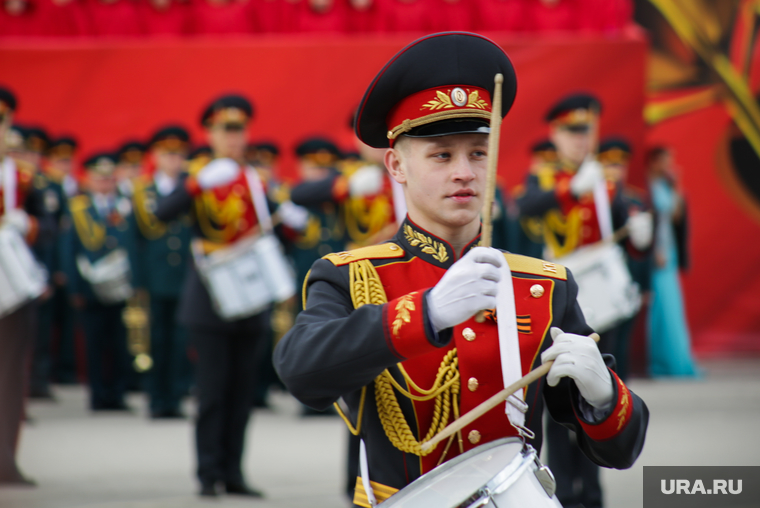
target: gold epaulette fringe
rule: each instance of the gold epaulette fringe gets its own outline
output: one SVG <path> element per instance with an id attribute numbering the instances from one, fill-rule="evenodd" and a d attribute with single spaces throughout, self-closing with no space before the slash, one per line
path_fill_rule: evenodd
<path id="1" fill-rule="evenodd" d="M 443 358 L 433 386 L 428 389 L 421 388 L 410 378 L 400 362 L 397 366 L 407 385 L 420 395 L 413 393 L 395 380 L 387 368 L 374 380 L 376 401 L 380 420 L 386 434 L 393 446 L 402 451 L 420 456 L 428 455 L 432 450 L 422 451 L 422 444 L 444 429 L 449 422 L 452 411 L 455 419 L 459 417 L 459 404 L 460 382 L 457 353 L 455 347 Z M 380 305 L 387 302 L 387 297 L 378 273 L 369 259 L 358 256 L 350 261 L 349 270 L 350 293 L 355 310 L 366 304 Z M 395 390 L 407 398 L 418 401 L 423 401 L 435 399 L 433 419 L 425 438 L 420 441 L 416 439 L 400 408 Z M 352 424 L 336 402 L 336 409 L 347 425 L 352 434 L 359 435 L 361 431 L 361 424 L 367 387 L 363 387 L 356 428 Z"/>

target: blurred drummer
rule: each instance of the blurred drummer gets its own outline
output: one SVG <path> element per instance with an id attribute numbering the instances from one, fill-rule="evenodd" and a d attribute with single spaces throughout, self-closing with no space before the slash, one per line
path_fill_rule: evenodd
<path id="1" fill-rule="evenodd" d="M 628 173 L 632 149 L 628 141 L 624 138 L 618 136 L 602 139 L 599 148 L 599 160 L 602 165 L 605 179 L 614 183 L 627 208 L 629 216 L 644 214 L 649 218 L 649 224 L 652 225 L 652 206 L 647 192 L 628 183 Z M 651 248 L 636 249 L 633 240 L 624 245 L 627 266 L 633 280 L 645 296 L 643 305 L 646 305 L 651 284 L 650 280 L 653 262 L 653 252 Z M 616 348 L 614 352 L 617 362 L 617 371 L 620 377 L 625 380 L 629 374 L 630 339 L 636 320 L 643 311 L 643 306 L 640 311 L 616 326 Z M 644 246 L 652 237 L 652 231 L 640 228 L 634 232 L 645 237 L 635 241 L 636 245 Z"/>
<path id="2" fill-rule="evenodd" d="M 104 263 L 116 256 L 123 255 L 133 259 L 134 238 L 130 226 L 131 207 L 119 206 L 120 200 L 117 190 L 115 155 L 100 151 L 84 161 L 86 192 L 69 199 L 67 220 L 62 221 L 62 263 L 67 282 L 67 289 L 72 307 L 79 312 L 85 335 L 87 358 L 87 376 L 90 389 L 90 409 L 94 411 L 123 411 L 129 409 L 125 401 L 125 393 L 129 372 L 129 359 L 127 351 L 126 330 L 121 317 L 130 288 L 114 282 L 113 288 L 118 291 L 116 295 L 99 293 L 94 287 L 96 283 L 86 266 Z"/>
<path id="3" fill-rule="evenodd" d="M 228 493 L 262 498 L 263 493 L 247 484 L 241 467 L 245 433 L 256 390 L 258 367 L 269 336 L 269 310 L 248 317 L 224 321 L 212 304 L 211 296 L 201 279 L 195 263 L 190 264 L 178 311 L 179 323 L 187 327 L 190 343 L 197 351 L 196 382 L 198 405 L 196 428 L 197 476 L 201 485 L 200 496 L 212 497 L 219 495 L 219 485 Z M 193 246 L 204 255 L 230 246 L 261 231 L 261 216 L 267 211 L 258 209 L 259 203 L 266 200 L 262 187 L 250 185 L 247 175 L 245 157 L 249 125 L 253 117 L 253 106 L 247 98 L 239 95 L 224 95 L 214 100 L 203 112 L 201 119 L 214 158 L 201 157 L 190 162 L 189 173 L 182 175 L 172 193 L 159 199 L 155 215 L 161 222 L 168 222 L 190 211 L 194 219 Z"/>
<path id="4" fill-rule="evenodd" d="M 15 309 L 0 309 L 0 398 L 0 486 L 7 485 L 33 486 L 34 482 L 23 475 L 18 468 L 15 459 L 24 407 L 24 396 L 26 367 L 33 337 L 32 332 L 34 315 L 32 302 L 28 302 Z M 44 199 L 34 186 L 34 167 L 27 162 L 8 156 L 6 143 L 17 104 L 15 95 L 9 90 L 0 86 L 0 228 L 14 229 L 31 246 L 41 239 L 48 238 L 54 233 L 52 221 L 44 210 Z M 0 292 L 8 292 L 9 288 L 0 286 Z"/>
<path id="5" fill-rule="evenodd" d="M 631 238 L 639 238 L 641 230 L 648 227 L 634 217 L 629 220 L 628 209 L 614 182 L 605 180 L 602 167 L 594 152 L 602 104 L 595 96 L 587 94 L 573 94 L 558 101 L 544 117 L 549 124 L 549 136 L 557 151 L 556 162 L 545 164 L 528 174 L 524 193 L 517 201 L 521 217 L 541 220 L 547 257 L 556 261 L 580 248 L 612 237 L 613 232 L 627 225 L 632 234 Z M 547 429 L 547 438 L 549 449 L 549 464 L 557 480 L 557 497 L 564 506 L 584 505 L 588 508 L 600 508 L 602 504 L 602 493 L 597 465 L 582 455 L 569 430 L 550 420 Z M 613 329 L 601 334 L 599 348 L 602 352 L 614 354 L 617 330 Z M 577 482 L 581 484 L 580 492 L 576 490 Z"/>
<path id="6" fill-rule="evenodd" d="M 300 401 L 321 410 L 343 397 L 348 407 L 346 422 L 364 441 L 353 504 L 368 507 L 380 502 L 446 460 L 501 437 L 522 436 L 540 451 L 542 408 L 545 402 L 553 418 L 577 432 L 580 445 L 589 457 L 608 467 L 629 468 L 641 451 L 648 420 L 647 407 L 609 369 L 614 359 L 601 356 L 576 301 L 577 287 L 571 274 L 561 265 L 480 247 L 480 214 L 484 200 L 494 74 L 504 74 L 503 115 L 511 109 L 517 84 L 511 61 L 501 48 L 481 35 L 445 32 L 420 39 L 399 52 L 373 80 L 358 109 L 356 134 L 367 145 L 386 149 L 384 161 L 389 174 L 403 186 L 409 214 L 394 238 L 388 243 L 330 255 L 314 263 L 306 282 L 307 302 L 294 327 L 275 349 L 275 364 L 285 384 Z M 461 414 L 466 413 L 530 371 L 540 361 L 556 360 L 546 377 L 464 428 L 460 434 L 426 452 L 421 445 Z"/>

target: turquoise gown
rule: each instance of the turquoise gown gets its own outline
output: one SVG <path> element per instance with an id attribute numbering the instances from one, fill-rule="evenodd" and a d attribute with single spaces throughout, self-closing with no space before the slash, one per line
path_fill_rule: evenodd
<path id="1" fill-rule="evenodd" d="M 677 246 L 672 225 L 672 218 L 675 210 L 676 194 L 667 181 L 661 178 L 651 181 L 652 200 L 658 219 L 654 241 L 655 252 L 661 254 L 666 260 L 664 267 L 654 266 L 652 272 L 652 300 L 648 320 L 648 345 L 650 374 L 654 377 L 676 376 L 687 377 L 699 375 L 691 352 L 690 335 L 685 316 L 684 307 L 679 275 Z"/>

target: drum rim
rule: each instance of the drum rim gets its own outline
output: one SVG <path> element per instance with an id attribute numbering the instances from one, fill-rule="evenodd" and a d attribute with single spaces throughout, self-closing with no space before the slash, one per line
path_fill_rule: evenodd
<path id="1" fill-rule="evenodd" d="M 518 437 L 506 437 L 486 443 L 470 450 L 440 465 L 417 479 L 405 487 L 406 488 L 427 482 L 433 477 L 442 472 L 489 450 L 505 444 L 520 444 L 522 448 L 514 458 L 497 473 L 480 487 L 456 504 L 451 508 L 466 508 L 488 493 L 493 493 L 496 489 L 500 489 L 514 473 L 524 467 L 526 463 L 532 463 L 536 454 L 535 449 Z M 384 502 L 383 506 L 392 507 L 403 499 L 394 495 Z M 516 463 L 518 464 L 512 468 L 508 467 Z M 510 472 L 504 474 L 508 468 Z M 503 488 L 508 488 L 509 484 Z"/>

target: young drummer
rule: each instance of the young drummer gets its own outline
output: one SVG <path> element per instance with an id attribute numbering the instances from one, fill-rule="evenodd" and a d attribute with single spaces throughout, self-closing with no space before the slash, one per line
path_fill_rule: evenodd
<path id="1" fill-rule="evenodd" d="M 354 504 L 361 506 L 383 500 L 445 460 L 499 438 L 522 435 L 540 451 L 542 409 L 545 402 L 553 418 L 577 432 L 581 449 L 595 462 L 606 467 L 628 468 L 641 452 L 648 421 L 648 408 L 614 375 L 614 358 L 601 356 L 576 301 L 577 287 L 570 272 L 559 265 L 479 246 L 488 154 L 489 121 L 496 73 L 504 75 L 503 111 L 508 113 L 516 94 L 516 78 L 511 62 L 502 49 L 481 35 L 459 32 L 432 34 L 409 45 L 390 60 L 370 85 L 358 109 L 356 134 L 367 145 L 387 149 L 384 162 L 391 176 L 403 186 L 409 215 L 389 243 L 326 256 L 314 264 L 306 283 L 306 308 L 275 350 L 275 365 L 289 390 L 304 403 L 321 410 L 343 397 L 349 408 L 347 418 L 366 444 L 363 478 L 358 478 Z M 555 359 L 548 375 L 511 399 L 509 406 L 500 405 L 463 429 L 459 441 L 447 449 L 444 442 L 428 453 L 420 446 L 459 415 L 466 413 L 541 363 Z"/>

